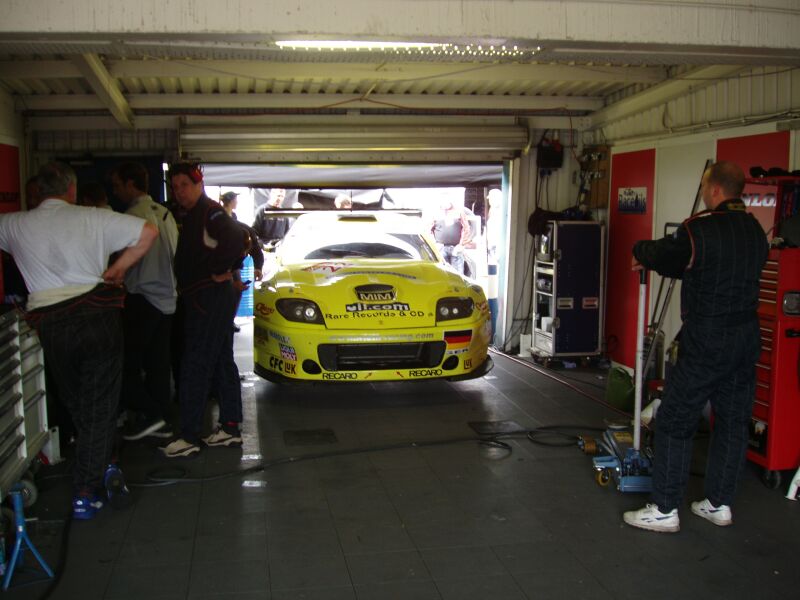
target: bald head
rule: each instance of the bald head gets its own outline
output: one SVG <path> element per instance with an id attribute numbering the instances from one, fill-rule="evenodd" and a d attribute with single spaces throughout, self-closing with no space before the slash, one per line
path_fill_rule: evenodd
<path id="1" fill-rule="evenodd" d="M 743 170 L 735 163 L 728 161 L 720 161 L 708 168 L 704 174 L 702 182 L 702 197 L 707 208 L 714 209 L 719 204 L 727 199 L 740 198 L 744 187 L 745 176 Z"/>

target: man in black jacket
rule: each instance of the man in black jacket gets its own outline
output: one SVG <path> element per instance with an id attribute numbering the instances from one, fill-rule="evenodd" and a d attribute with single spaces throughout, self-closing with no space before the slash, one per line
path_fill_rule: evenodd
<path id="1" fill-rule="evenodd" d="M 625 522 L 635 527 L 660 532 L 679 531 L 678 509 L 688 480 L 693 438 L 704 406 L 710 401 L 715 417 L 705 480 L 705 499 L 691 504 L 692 512 L 720 527 L 732 524 L 732 506 L 738 477 L 745 460 L 755 383 L 755 364 L 760 352 L 760 338 L 757 314 L 760 273 L 767 257 L 768 245 L 764 231 L 740 199 L 744 184 L 744 173 L 735 163 L 719 162 L 705 171 L 702 182 L 702 196 L 707 209 L 686 220 L 673 236 L 654 241 L 638 241 L 633 248 L 634 270 L 651 269 L 666 277 L 682 279 L 681 308 L 683 323 L 678 361 L 669 379 L 656 421 L 652 503 L 639 510 L 624 513 Z"/>
<path id="2" fill-rule="evenodd" d="M 232 271 L 245 253 L 242 231 L 217 202 L 210 199 L 205 195 L 202 172 L 196 163 L 178 163 L 171 166 L 168 175 L 175 200 L 183 212 L 178 243 L 175 255 L 175 272 L 183 315 L 183 350 L 181 355 L 178 391 L 181 417 L 181 435 L 161 450 L 169 458 L 189 456 L 200 452 L 200 436 L 208 395 L 213 394 L 219 402 L 219 425 L 213 433 L 202 440 L 207 446 L 242 446 L 240 427 L 242 416 L 240 381 L 233 354 L 233 332 L 231 328 L 239 292 L 233 281 Z"/>

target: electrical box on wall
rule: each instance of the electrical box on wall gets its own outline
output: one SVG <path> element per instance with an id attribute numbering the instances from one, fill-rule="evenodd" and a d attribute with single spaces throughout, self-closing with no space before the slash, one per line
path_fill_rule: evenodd
<path id="1" fill-rule="evenodd" d="M 562 167 L 563 163 L 563 147 L 558 140 L 551 140 L 544 137 L 537 147 L 537 160 L 536 158 L 537 167 L 541 169 L 558 169 Z"/>
<path id="2" fill-rule="evenodd" d="M 608 146 L 602 145 L 586 146 L 580 158 L 580 179 L 582 183 L 582 196 L 581 201 L 590 208 L 604 208 L 608 206 L 609 190 L 610 160 L 610 150 Z"/>

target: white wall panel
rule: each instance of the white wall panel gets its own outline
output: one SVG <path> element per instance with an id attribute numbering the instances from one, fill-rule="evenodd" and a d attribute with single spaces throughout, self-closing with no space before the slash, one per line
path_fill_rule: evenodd
<path id="1" fill-rule="evenodd" d="M 653 228 L 655 238 L 663 237 L 665 223 L 680 223 L 689 216 L 697 193 L 706 160 L 715 158 L 716 143 L 712 140 L 698 142 L 694 141 L 679 145 L 661 147 L 656 150 L 656 165 L 655 210 Z M 663 327 L 667 346 L 681 327 L 680 308 L 680 282 L 677 281 Z M 650 281 L 650 316 L 652 312 L 661 277 L 653 272 Z M 669 279 L 664 284 L 665 294 Z M 698 211 L 704 208 L 701 202 Z"/>

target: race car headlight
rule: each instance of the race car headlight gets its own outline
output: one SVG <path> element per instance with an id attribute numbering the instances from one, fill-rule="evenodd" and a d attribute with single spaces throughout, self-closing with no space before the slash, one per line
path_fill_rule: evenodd
<path id="1" fill-rule="evenodd" d="M 309 300 L 301 299 L 279 299 L 276 303 L 276 309 L 286 320 L 295 322 L 308 323 L 324 324 L 320 309 L 317 304 Z"/>
<path id="2" fill-rule="evenodd" d="M 800 314 L 800 292 L 794 291 L 786 292 L 783 299 L 783 312 L 787 315 L 796 315 Z"/>
<path id="3" fill-rule="evenodd" d="M 467 298 L 443 298 L 437 301 L 436 314 L 437 321 L 443 321 L 466 318 L 472 314 L 474 307 L 473 299 Z"/>

